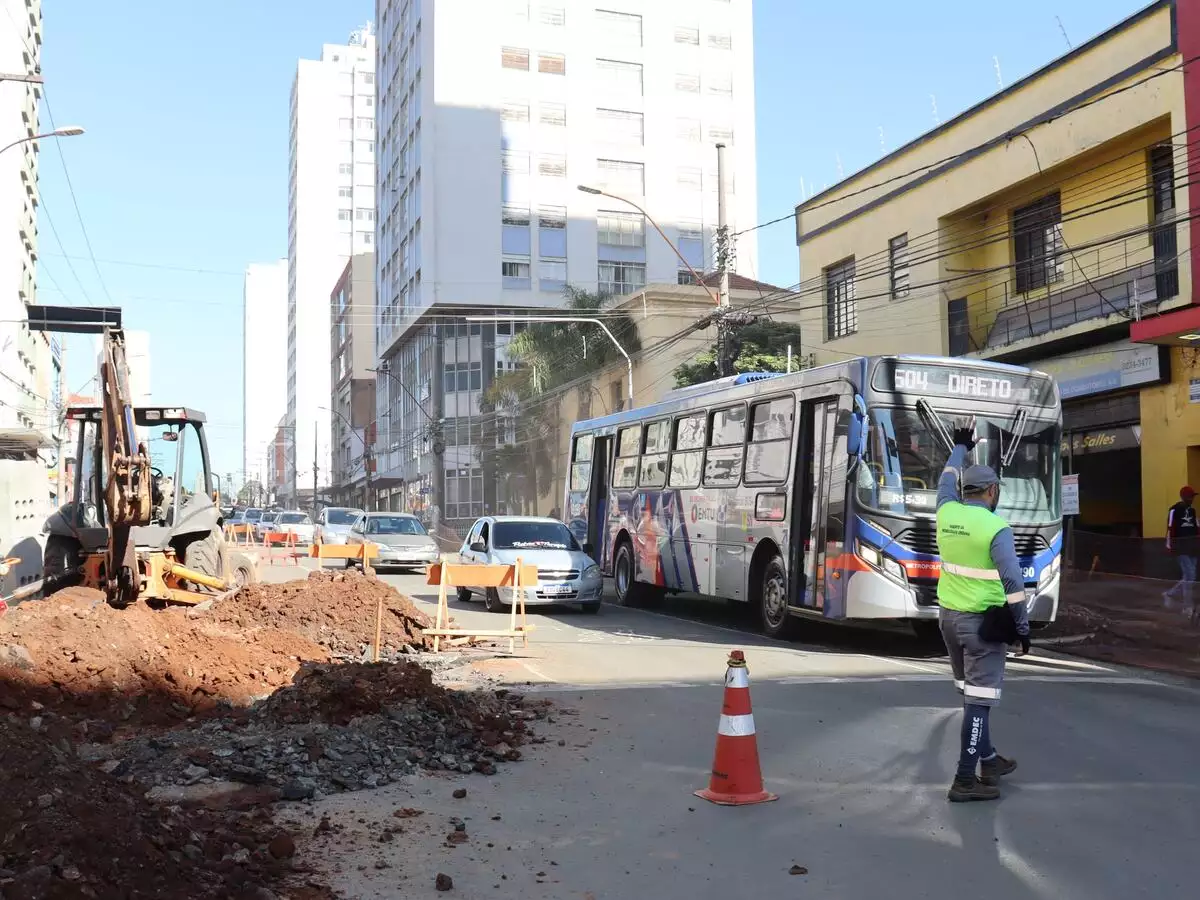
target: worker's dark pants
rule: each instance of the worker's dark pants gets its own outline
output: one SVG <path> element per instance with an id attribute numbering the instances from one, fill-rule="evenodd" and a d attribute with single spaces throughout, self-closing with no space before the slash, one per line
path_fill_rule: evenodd
<path id="1" fill-rule="evenodd" d="M 941 608 L 939 612 L 941 632 L 950 658 L 955 686 L 964 696 L 964 715 L 962 725 L 958 776 L 973 777 L 978 763 L 995 755 L 990 739 L 989 711 L 1000 699 L 1008 648 L 1004 644 L 985 641 L 979 635 L 983 614 L 962 612 Z"/>

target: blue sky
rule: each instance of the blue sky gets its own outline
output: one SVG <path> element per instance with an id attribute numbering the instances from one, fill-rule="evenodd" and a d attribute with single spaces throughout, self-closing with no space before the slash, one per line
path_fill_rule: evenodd
<path id="1" fill-rule="evenodd" d="M 124 306 L 127 327 L 151 331 L 152 391 L 157 402 L 184 402 L 207 411 L 217 471 L 237 473 L 241 466 L 241 291 L 244 266 L 286 256 L 288 99 L 297 58 L 317 55 L 323 42 L 339 42 L 373 15 L 372 0 L 211 0 L 205 3 L 59 1 L 45 4 L 43 67 L 48 105 L 56 125 L 80 124 L 88 134 L 59 141 L 74 197 L 55 145 L 42 144 L 39 292 L 41 302 Z M 828 2 L 812 0 L 755 0 L 760 222 L 788 213 L 800 198 L 800 186 L 836 182 L 838 156 L 847 175 L 880 156 L 880 126 L 888 151 L 933 127 L 931 93 L 944 120 L 997 90 L 994 55 L 1008 84 L 1068 50 L 1056 14 L 1076 45 L 1146 5 L 1138 0 L 1020 0 L 984 5 L 953 0 Z M 760 231 L 760 278 L 784 286 L 798 280 L 793 229 L 785 223 Z M 69 390 L 77 390 L 94 371 L 91 343 L 77 337 L 68 342 Z"/>

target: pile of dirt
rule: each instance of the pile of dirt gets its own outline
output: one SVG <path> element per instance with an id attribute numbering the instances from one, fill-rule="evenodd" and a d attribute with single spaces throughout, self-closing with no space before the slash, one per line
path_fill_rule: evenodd
<path id="1" fill-rule="evenodd" d="M 0 719 L 0 860 L 0 896 L 13 900 L 90 897 L 147 900 L 274 897 L 266 885 L 274 883 L 290 869 L 289 836 L 280 834 L 264 810 L 219 816 L 202 811 L 159 806 L 145 799 L 139 791 L 78 760 L 70 747 L 43 730 L 11 715 Z M 292 896 L 329 896 L 304 889 Z"/>
<path id="2" fill-rule="evenodd" d="M 68 714 L 102 718 L 118 724 L 168 724 L 230 705 L 245 705 L 291 682 L 302 661 L 323 661 L 329 658 L 327 650 L 301 635 L 284 629 L 265 629 L 249 634 L 219 624 L 210 615 L 177 608 L 156 611 L 141 603 L 120 611 L 107 606 L 101 593 L 75 587 L 44 600 L 24 603 L 0 619 L 0 707 L 14 709 L 23 701 L 37 701 Z"/>
<path id="3" fill-rule="evenodd" d="M 279 584 L 258 584 L 247 587 L 216 604 L 209 615 L 214 622 L 249 631 L 253 629 L 286 630 L 303 636 L 327 649 L 333 658 L 360 660 L 373 642 L 377 608 L 381 601 L 384 607 L 381 654 L 382 658 L 393 658 L 402 653 L 426 649 L 431 645 L 422 632 L 433 623 L 408 598 L 374 576 L 350 569 L 342 571 L 313 571 L 306 580 Z"/>
<path id="4" fill-rule="evenodd" d="M 182 785 L 202 793 L 215 783 L 240 783 L 267 791 L 271 797 L 293 800 L 389 784 L 424 769 L 493 775 L 498 762 L 520 760 L 522 744 L 543 742 L 529 731 L 529 722 L 547 717 L 549 704 L 501 691 L 456 692 L 433 683 L 430 671 L 411 661 L 392 664 L 349 664 L 306 667 L 297 677 L 297 683 L 248 710 L 192 728 L 143 736 L 115 743 L 81 746 L 81 754 L 108 767 L 115 774 L 152 786 Z"/>
<path id="5" fill-rule="evenodd" d="M 1085 574 L 1063 584 L 1064 599 L 1055 622 L 1037 635 L 1053 647 L 1067 653 L 1101 661 L 1141 667 L 1200 678 L 1200 614 L 1177 598 L 1163 597 L 1171 583 L 1143 578 Z M 1200 586 L 1196 586 L 1195 599 L 1200 603 Z"/>

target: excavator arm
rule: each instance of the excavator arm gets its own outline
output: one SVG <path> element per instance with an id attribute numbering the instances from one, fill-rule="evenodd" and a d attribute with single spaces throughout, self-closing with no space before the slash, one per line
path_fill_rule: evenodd
<path id="1" fill-rule="evenodd" d="M 30 330 L 101 334 L 103 343 L 99 374 L 102 399 L 101 427 L 103 490 L 109 525 L 109 537 L 106 555 L 108 599 L 113 606 L 125 606 L 137 600 L 140 578 L 135 544 L 131 541 L 131 528 L 150 524 L 152 508 L 152 477 L 147 448 L 137 440 L 134 411 L 129 385 L 129 373 L 119 309 L 29 306 Z"/>

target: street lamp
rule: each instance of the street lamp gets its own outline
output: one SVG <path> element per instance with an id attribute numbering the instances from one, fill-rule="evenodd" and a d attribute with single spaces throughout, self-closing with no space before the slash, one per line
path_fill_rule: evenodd
<path id="1" fill-rule="evenodd" d="M 364 484 L 365 500 L 364 504 L 366 511 L 370 512 L 371 498 L 371 455 L 365 437 L 357 433 L 352 424 L 345 415 L 334 409 L 319 406 L 317 409 L 336 415 L 346 426 L 350 433 L 359 439 L 363 447 L 363 454 L 365 485 Z"/>
<path id="2" fill-rule="evenodd" d="M 633 405 L 634 396 L 632 364 L 630 356 L 616 339 L 603 321 L 597 318 L 566 316 L 517 316 L 506 315 L 489 317 L 479 316 L 470 316 L 464 317 L 466 322 L 497 322 L 501 321 L 538 323 L 543 322 L 567 322 L 595 324 L 603 330 L 613 344 L 624 357 L 627 363 L 628 389 L 630 404 Z"/>
<path id="3" fill-rule="evenodd" d="M 703 288 L 713 301 L 715 305 L 720 305 L 718 300 L 689 262 L 644 208 L 627 198 L 619 196 L 597 188 L 578 184 L 577 189 L 581 192 L 593 195 L 602 196 L 627 204 L 641 213 L 672 250 L 679 259 L 685 265 L 697 284 Z"/>
<path id="4" fill-rule="evenodd" d="M 36 141 L 42 139 L 53 137 L 67 137 L 76 136 L 84 134 L 84 129 L 79 126 L 65 126 L 54 130 L 54 131 L 21 138 L 7 145 L 0 149 L 0 154 L 13 147 L 19 144 Z"/>

